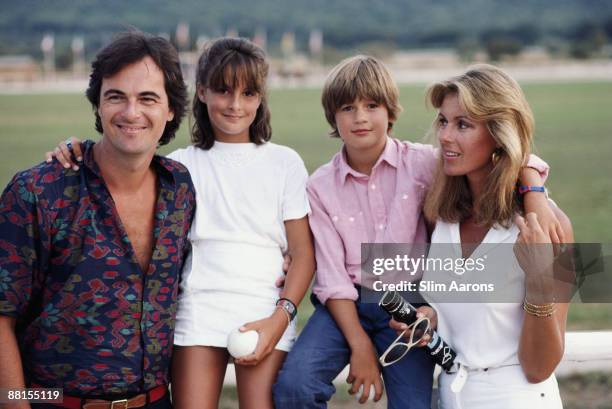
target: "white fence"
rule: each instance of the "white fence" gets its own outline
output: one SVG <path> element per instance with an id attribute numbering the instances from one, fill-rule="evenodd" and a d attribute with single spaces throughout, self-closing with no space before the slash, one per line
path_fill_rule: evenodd
<path id="1" fill-rule="evenodd" d="M 558 377 L 566 376 L 577 373 L 582 373 L 596 371 L 609 371 L 612 375 L 612 331 L 586 331 L 582 332 L 566 332 L 565 352 L 563 359 L 555 372 Z M 224 385 L 235 385 L 235 371 L 231 368 L 227 368 Z M 344 384 L 348 375 L 348 365 L 338 376 L 333 382 L 337 384 Z"/>
<path id="2" fill-rule="evenodd" d="M 557 376 L 565 376 L 575 373 L 579 373 L 595 371 L 608 371 L 612 373 L 612 331 L 588 331 L 583 332 L 570 332 L 566 333 L 565 351 L 563 359 L 556 371 Z"/>

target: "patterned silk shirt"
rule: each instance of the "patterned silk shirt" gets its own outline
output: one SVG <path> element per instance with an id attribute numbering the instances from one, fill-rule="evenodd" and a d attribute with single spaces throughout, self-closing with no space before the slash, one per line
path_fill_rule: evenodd
<path id="1" fill-rule="evenodd" d="M 0 198 L 0 314 L 16 318 L 16 332 L 27 382 L 49 387 L 64 388 L 64 395 L 98 397 L 131 396 L 167 383 L 172 346 L 180 270 L 189 247 L 187 235 L 195 210 L 195 192 L 188 171 L 180 163 L 155 155 L 152 165 L 158 177 L 158 196 L 155 213 L 154 241 L 155 245 L 147 271 L 142 271 L 109 191 L 93 158 L 93 142 L 85 142 L 84 162 L 80 171 L 65 170 L 57 163 L 39 165 L 15 175 Z"/>

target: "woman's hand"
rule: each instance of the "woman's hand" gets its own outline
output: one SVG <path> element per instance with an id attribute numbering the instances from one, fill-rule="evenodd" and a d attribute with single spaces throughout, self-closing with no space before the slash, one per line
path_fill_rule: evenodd
<path id="1" fill-rule="evenodd" d="M 528 200 L 529 199 L 525 198 L 525 211 L 534 213 L 537 217 L 538 223 L 540 228 L 549 238 L 549 242 L 556 244 L 560 244 L 565 242 L 564 232 L 560 221 L 553 210 L 548 200 L 543 193 L 535 192 L 530 192 L 534 195 L 538 195 Z"/>
<path id="2" fill-rule="evenodd" d="M 375 349 L 372 343 L 368 337 L 364 337 L 363 342 L 360 342 L 359 345 L 351 347 L 351 353 L 349 370 L 349 374 L 347 378 L 347 383 L 353 384 L 348 393 L 354 396 L 359 390 L 361 385 L 363 385 L 363 392 L 359 402 L 363 404 L 368 400 L 371 387 L 373 384 L 375 388 L 374 401 L 378 401 L 382 398 L 383 388 L 377 354 Z"/>
<path id="3" fill-rule="evenodd" d="M 538 216 L 534 213 L 528 213 L 524 218 L 519 215 L 515 217 L 514 221 L 520 230 L 519 235 L 514 246 L 514 252 L 521 268 L 525 272 L 526 286 L 526 299 L 535 304 L 543 304 L 551 302 L 552 295 L 554 290 L 554 276 L 553 272 L 554 254 L 553 248 L 549 234 L 543 230 L 538 220 Z"/>
<path id="4" fill-rule="evenodd" d="M 80 168 L 77 163 L 72 160 L 72 154 L 75 157 L 77 162 L 82 162 L 82 156 L 81 141 L 75 137 L 71 137 L 64 141 L 60 142 L 56 148 L 52 151 L 45 152 L 45 161 L 50 164 L 55 157 L 66 169 L 71 168 L 76 171 Z M 66 143 L 69 142 L 70 146 Z"/>
<path id="5" fill-rule="evenodd" d="M 564 230 L 559 219 L 552 208 L 546 195 L 541 192 L 528 192 L 523 195 L 525 212 L 526 213 L 532 212 L 537 214 L 539 224 L 543 232 L 549 235 L 550 241 L 554 244 L 559 244 L 564 243 L 566 239 L 564 234 Z M 520 179 L 522 184 L 533 186 L 543 186 L 544 182 L 536 169 L 524 167 L 521 171 Z"/>
<path id="6" fill-rule="evenodd" d="M 235 364 L 254 366 L 258 364 L 272 352 L 288 326 L 288 315 L 280 308 L 276 308 L 272 315 L 266 318 L 243 325 L 240 329 L 241 333 L 252 330 L 257 331 L 259 338 L 255 351 L 251 354 L 234 360 Z"/>
<path id="7" fill-rule="evenodd" d="M 417 318 L 427 317 L 430 321 L 429 325 L 429 329 L 422 339 L 414 346 L 422 347 L 427 345 L 431 340 L 431 335 L 432 331 L 436 329 L 438 321 L 436 311 L 432 307 L 426 306 L 422 306 L 417 309 Z M 410 341 L 410 336 L 412 332 L 412 327 L 409 329 L 407 324 L 391 319 L 389 323 L 389 326 L 396 331 L 398 335 L 405 331 L 404 337 L 406 341 Z"/>

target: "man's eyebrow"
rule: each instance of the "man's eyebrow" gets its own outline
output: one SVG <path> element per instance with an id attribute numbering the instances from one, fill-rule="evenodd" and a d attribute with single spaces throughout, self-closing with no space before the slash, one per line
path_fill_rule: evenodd
<path id="1" fill-rule="evenodd" d="M 139 97 L 152 97 L 157 99 L 161 99 L 160 95 L 153 91 L 146 91 L 139 93 Z M 116 89 L 110 89 L 106 91 L 105 91 L 103 95 L 103 96 L 116 95 L 121 95 L 125 96 L 126 95 L 123 91 Z"/>
<path id="2" fill-rule="evenodd" d="M 161 99 L 160 95 L 152 91 L 145 91 L 138 94 L 140 95 L 138 96 L 143 97 L 153 97 L 159 99 Z"/>
<path id="3" fill-rule="evenodd" d="M 113 94 L 125 95 L 125 93 L 120 90 L 116 89 L 110 89 L 106 91 L 105 91 L 103 95 L 103 96 L 107 96 Z"/>

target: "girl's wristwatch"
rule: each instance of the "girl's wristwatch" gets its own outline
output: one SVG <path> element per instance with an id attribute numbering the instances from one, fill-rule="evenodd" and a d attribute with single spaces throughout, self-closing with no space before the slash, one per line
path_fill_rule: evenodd
<path id="1" fill-rule="evenodd" d="M 297 314 L 297 308 L 294 303 L 290 300 L 286 298 L 281 298 L 277 300 L 276 305 L 282 308 L 289 314 L 290 320 L 293 320 Z"/>

